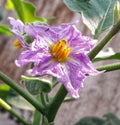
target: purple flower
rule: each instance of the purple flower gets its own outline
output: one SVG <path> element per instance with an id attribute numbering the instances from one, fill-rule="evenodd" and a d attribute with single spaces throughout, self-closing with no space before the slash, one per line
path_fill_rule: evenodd
<path id="1" fill-rule="evenodd" d="M 34 37 L 34 40 L 29 48 L 21 53 L 18 59 L 18 60 L 15 61 L 18 67 L 19 66 L 20 67 L 34 62 L 34 66 L 31 70 L 31 74 L 34 76 L 39 75 L 39 76 L 46 75 L 51 75 L 57 78 L 57 80 L 65 86 L 67 90 L 74 98 L 78 98 L 79 97 L 79 93 L 78 92 L 83 86 L 83 82 L 87 74 L 88 75 L 95 75 L 99 73 L 93 66 L 92 63 L 87 55 L 87 54 L 93 46 L 95 44 L 96 40 L 90 39 L 92 38 L 86 36 L 82 36 L 80 32 L 77 29 L 74 24 L 61 24 L 63 25 L 57 27 L 53 26 L 38 25 L 34 26 L 35 25 L 29 25 L 27 28 L 27 32 L 30 36 Z"/>

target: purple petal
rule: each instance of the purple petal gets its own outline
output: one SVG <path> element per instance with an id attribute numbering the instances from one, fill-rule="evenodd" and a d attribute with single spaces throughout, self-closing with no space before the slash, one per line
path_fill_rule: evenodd
<path id="1" fill-rule="evenodd" d="M 54 27 L 56 26 L 50 26 L 48 33 L 50 38 L 51 36 L 51 38 L 55 44 L 57 42 L 61 39 L 65 39 L 69 42 L 68 43 L 73 39 L 76 38 L 77 35 L 80 35 L 80 32 L 75 32 L 75 30 L 73 24 L 61 24 L 61 25 L 57 27 L 58 26 Z"/>
<path id="2" fill-rule="evenodd" d="M 61 67 L 63 72 L 63 76 L 62 74 L 60 78 L 58 78 L 58 81 L 62 83 L 63 85 L 64 83 L 64 85 L 67 90 L 71 95 L 72 97 L 77 98 L 79 97 L 78 88 L 77 89 L 73 88 L 76 86 L 73 86 L 74 82 L 72 85 L 71 81 L 72 83 L 70 76 L 69 78 L 70 74 L 70 70 L 66 68 L 67 67 L 62 65 L 62 67 Z M 73 75 L 73 74 L 72 73 L 72 75 Z M 72 76 L 72 78 L 73 78 L 73 77 Z M 81 84 L 81 83 L 80 82 L 80 84 Z"/>
<path id="3" fill-rule="evenodd" d="M 29 35 L 34 37 L 35 39 L 36 37 L 36 35 L 44 36 L 45 35 L 45 31 L 49 30 L 48 29 L 48 26 L 44 25 L 38 25 L 36 26 L 32 25 L 28 25 L 26 28 L 26 33 Z"/>
<path id="4" fill-rule="evenodd" d="M 11 17 L 8 17 L 9 20 L 11 25 L 12 25 L 12 30 L 11 28 L 12 32 L 13 32 L 17 35 L 19 36 L 20 34 L 21 36 L 24 31 L 24 24 L 19 20 L 17 20 Z"/>
<path id="5" fill-rule="evenodd" d="M 82 73 L 92 75 L 96 75 L 100 73 L 100 72 L 97 71 L 94 67 L 88 56 L 84 53 L 78 53 L 80 54 L 75 54 L 71 55 L 71 57 L 73 60 L 72 59 L 73 63 L 77 63 L 75 64 L 80 68 Z"/>
<path id="6" fill-rule="evenodd" d="M 20 42 L 23 48 L 30 48 L 25 44 L 24 40 L 24 36 L 23 35 L 25 32 L 25 28 L 26 26 L 19 20 L 17 20 L 11 17 L 7 18 L 9 19 L 10 23 L 12 26 L 11 30 L 17 37 L 17 38 Z"/>
<path id="7" fill-rule="evenodd" d="M 31 46 L 31 50 L 34 51 L 38 51 L 39 50 L 45 53 L 45 52 L 49 52 L 50 50 L 50 45 L 51 43 L 49 39 L 45 37 L 42 37 L 38 35 L 36 35 L 36 38 L 33 42 Z"/>
<path id="8" fill-rule="evenodd" d="M 38 64 L 44 61 L 44 57 L 45 59 L 47 57 L 48 59 L 48 57 L 51 58 L 51 55 L 50 54 L 46 54 L 40 51 L 36 51 L 26 50 L 27 51 L 23 51 L 20 55 L 18 59 L 18 60 L 15 61 L 16 65 L 20 67 L 23 66 L 28 65 L 26 64 L 33 63 Z"/>
<path id="9" fill-rule="evenodd" d="M 35 65 L 31 73 L 33 74 L 31 75 L 40 75 L 41 76 L 46 75 L 50 75 L 55 77 L 58 78 L 61 76 L 62 72 L 60 68 L 61 68 L 58 62 L 54 62 L 49 56 L 48 58 L 44 59 L 45 60 L 38 65 Z"/>
<path id="10" fill-rule="evenodd" d="M 85 78 L 85 74 L 81 72 L 81 68 L 79 67 L 78 66 L 76 63 L 70 62 L 66 62 L 66 65 L 68 72 L 69 77 L 72 85 L 75 90 L 80 90 L 83 86 L 83 82 Z"/>
<path id="11" fill-rule="evenodd" d="M 26 50 L 28 51 L 23 51 L 20 55 L 18 59 L 19 60 L 15 60 L 16 65 L 19 67 L 24 66 L 30 63 L 30 62 L 34 62 L 35 58 L 39 58 L 34 56 L 36 56 L 35 53 L 30 52 L 32 51 Z"/>
<path id="12" fill-rule="evenodd" d="M 73 50 L 77 50 L 76 49 L 83 52 L 87 51 L 86 52 L 90 51 L 93 46 L 94 46 L 97 41 L 90 38 L 91 37 L 86 36 L 82 36 L 80 32 L 76 27 L 74 24 L 61 24 L 61 25 L 57 27 L 58 26 L 54 27 L 56 26 L 49 26 L 48 30 L 49 28 L 49 30 L 46 31 L 47 37 L 49 37 L 51 40 L 52 41 L 55 43 L 59 41 L 61 39 L 66 39 L 68 43 L 68 44 Z"/>

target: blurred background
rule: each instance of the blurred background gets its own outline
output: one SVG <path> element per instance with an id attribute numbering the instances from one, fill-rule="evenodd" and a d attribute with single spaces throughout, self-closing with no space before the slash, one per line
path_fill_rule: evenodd
<path id="1" fill-rule="evenodd" d="M 85 80 L 84 84 L 84 88 L 80 91 L 80 98 L 77 100 L 72 102 L 64 103 L 62 105 L 58 112 L 58 113 L 55 120 L 55 125 L 72 125 L 78 121 L 80 119 L 86 116 L 97 116 L 102 117 L 104 114 L 109 113 L 113 113 L 117 115 L 120 119 L 120 71 L 113 71 L 115 72 L 104 73 L 99 75 L 95 77 L 89 77 Z M 89 30 L 88 29 L 82 22 L 80 14 L 76 13 L 74 13 L 67 8 L 64 4 L 62 0 L 28 0 L 31 2 L 35 5 L 37 10 L 36 11 L 37 16 L 43 17 L 46 18 L 53 18 L 50 23 L 52 25 L 59 25 L 62 23 L 66 23 L 79 21 L 78 28 L 82 33 L 83 35 L 87 35 L 92 36 Z M 25 74 L 25 68 L 20 68 L 16 67 L 14 61 L 18 56 L 20 52 L 20 50 L 16 49 L 13 45 L 13 41 L 15 40 L 15 36 L 10 36 L 0 35 L 0 70 L 10 77 L 15 81 L 19 83 L 20 78 L 21 74 Z M 2 11 L 2 19 L 0 22 L 0 24 L 9 24 L 8 19 L 9 16 L 16 17 L 14 11 L 9 11 L 5 9 L 5 6 L 6 0 L 0 0 L 0 8 Z M 19 124 L 17 123 L 13 120 L 9 118 L 9 114 L 1 112 L 0 110 L 0 125 L 15 125 Z M 114 52 L 119 52 L 120 48 L 120 33 L 118 33 L 115 38 L 113 38 L 111 42 L 104 48 L 111 47 L 116 51 Z M 95 64 L 95 66 L 107 64 L 113 62 L 111 61 L 107 61 L 105 62 L 100 62 Z M 102 34 L 99 39 L 101 39 L 102 38 L 104 34 Z M 24 116 L 28 115 L 28 114 L 24 112 Z"/>

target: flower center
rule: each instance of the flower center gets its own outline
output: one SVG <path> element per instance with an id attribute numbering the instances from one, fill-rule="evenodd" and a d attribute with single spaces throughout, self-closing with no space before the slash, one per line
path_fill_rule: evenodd
<path id="1" fill-rule="evenodd" d="M 54 59 L 60 62 L 62 62 L 66 60 L 66 58 L 67 60 L 70 53 L 70 48 L 67 44 L 67 41 L 63 39 L 60 40 L 55 44 L 51 47 L 51 54 L 53 55 Z"/>
<path id="2" fill-rule="evenodd" d="M 22 46 L 19 40 L 17 39 L 16 39 L 13 44 L 15 47 L 19 49 L 23 47 Z"/>

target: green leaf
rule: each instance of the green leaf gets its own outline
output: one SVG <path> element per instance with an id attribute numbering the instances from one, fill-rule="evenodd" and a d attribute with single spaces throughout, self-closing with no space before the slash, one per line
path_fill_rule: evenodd
<path id="1" fill-rule="evenodd" d="M 5 99 L 9 93 L 10 89 L 10 87 L 8 85 L 0 84 L 0 98 Z"/>
<path id="2" fill-rule="evenodd" d="M 110 123 L 108 125 L 120 125 L 120 119 L 117 118 L 114 114 L 110 113 L 103 116 L 106 118 L 106 122 Z M 108 124 L 104 124 L 106 125 Z"/>
<path id="3" fill-rule="evenodd" d="M 6 2 L 5 8 L 10 10 L 14 10 L 14 6 L 12 2 L 12 0 L 7 0 L 7 4 Z"/>
<path id="4" fill-rule="evenodd" d="M 105 115 L 104 114 L 104 118 L 92 117 L 93 116 L 89 117 L 85 117 L 80 120 L 80 121 L 75 124 L 76 125 L 120 125 L 120 119 L 117 118 L 114 114 L 110 113 L 109 113 Z"/>
<path id="5" fill-rule="evenodd" d="M 82 17 L 84 24 L 86 24 L 91 31 L 93 35 L 96 35 L 93 37 L 97 38 L 100 34 L 101 33 L 112 26 L 113 24 L 113 18 L 114 8 L 115 0 L 64 0 L 64 2 L 72 11 L 79 12 L 82 16 Z"/>
<path id="6" fill-rule="evenodd" d="M 50 92 L 51 90 L 51 83 L 47 80 L 42 78 L 34 77 L 30 77 L 22 76 L 22 80 L 24 84 L 25 83 L 27 89 L 31 94 L 36 95 L 41 93 L 39 92 Z"/>
<path id="7" fill-rule="evenodd" d="M 17 93 L 13 90 L 12 89 L 6 99 L 7 103 L 8 103 L 15 107 L 20 109 L 27 110 L 34 111 L 34 107 L 26 100 L 21 96 L 17 94 L 19 93 Z"/>
<path id="8" fill-rule="evenodd" d="M 86 117 L 82 119 L 77 123 L 74 125 L 103 125 L 104 121 L 104 120 L 101 119 L 96 117 Z"/>
<path id="9" fill-rule="evenodd" d="M 7 5 L 6 5 L 8 9 L 15 9 L 20 20 L 24 22 L 24 23 L 28 22 L 32 22 L 37 20 L 41 22 L 46 22 L 46 19 L 35 16 L 35 7 L 32 3 L 23 1 L 24 0 L 8 0 Z"/>
<path id="10" fill-rule="evenodd" d="M 1 21 L 3 17 L 2 10 L 3 9 L 0 9 L 0 19 Z"/>
<path id="11" fill-rule="evenodd" d="M 3 34 L 7 35 L 11 35 L 12 33 L 9 29 L 7 25 L 0 25 L 0 35 Z"/>

